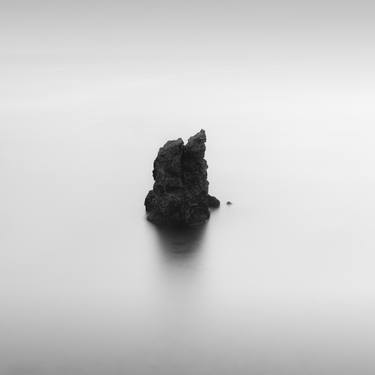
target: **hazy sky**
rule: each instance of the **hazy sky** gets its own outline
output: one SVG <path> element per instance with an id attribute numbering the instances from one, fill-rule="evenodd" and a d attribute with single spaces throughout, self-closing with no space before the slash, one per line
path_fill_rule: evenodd
<path id="1" fill-rule="evenodd" d="M 315 64 L 334 63 L 338 67 L 360 62 L 363 69 L 373 67 L 374 49 L 374 28 L 373 17 L 374 7 L 371 2 L 355 1 L 203 1 L 136 1 L 132 2 L 114 1 L 13 1 L 1 3 L 1 55 L 3 62 L 19 63 L 26 59 L 56 59 L 61 64 L 68 64 L 81 59 L 90 64 L 118 59 L 117 63 L 131 62 L 146 63 L 154 60 L 167 65 L 178 62 L 186 66 L 189 62 L 222 65 L 233 63 L 246 65 L 256 63 L 276 64 L 286 62 L 294 64 L 307 64 L 312 68 Z M 21 61 L 14 60 L 17 56 Z"/>
<path id="2" fill-rule="evenodd" d="M 132 2 L 102 1 L 13 1 L 1 3 L 0 22 L 0 78 L 2 83 L 0 89 L 1 106 L 6 110 L 25 105 L 34 108 L 72 104 L 98 108 L 98 102 L 108 101 L 118 107 L 118 98 L 122 98 L 134 111 L 140 101 L 134 98 L 135 92 L 142 92 L 144 106 L 161 108 L 164 95 L 175 108 L 191 103 L 192 111 L 204 101 L 213 105 L 235 107 L 237 112 L 247 111 L 250 99 L 263 100 L 264 96 L 277 98 L 282 103 L 284 96 L 290 94 L 297 98 L 306 95 L 333 101 L 333 105 L 354 105 L 368 108 L 369 98 L 373 98 L 375 81 L 375 27 L 373 21 L 374 6 L 371 2 L 355 1 L 264 1 L 260 2 L 242 1 L 136 1 Z M 190 92 L 201 82 L 203 91 L 194 94 Z M 153 86 L 159 94 L 153 95 Z"/>

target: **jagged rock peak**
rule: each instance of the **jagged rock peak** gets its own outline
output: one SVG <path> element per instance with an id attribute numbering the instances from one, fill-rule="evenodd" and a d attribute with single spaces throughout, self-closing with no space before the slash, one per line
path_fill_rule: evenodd
<path id="1" fill-rule="evenodd" d="M 203 129 L 188 139 L 186 146 L 181 138 L 174 140 L 167 141 L 160 149 L 154 163 L 153 176 L 155 181 L 153 188 L 146 197 L 145 204 L 148 220 L 157 224 L 190 226 L 200 224 L 204 222 L 209 218 L 210 214 L 209 207 L 215 208 L 219 207 L 220 203 L 218 199 L 208 194 L 207 163 L 204 158 L 206 147 L 206 134 Z"/>

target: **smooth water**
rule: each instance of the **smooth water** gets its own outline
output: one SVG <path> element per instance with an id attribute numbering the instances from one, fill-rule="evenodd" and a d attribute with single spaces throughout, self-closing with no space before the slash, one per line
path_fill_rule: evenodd
<path id="1" fill-rule="evenodd" d="M 83 113 L 74 109 L 70 113 L 26 110 L 4 118 L 1 127 L 1 284 L 1 371 L 5 374 L 249 374 L 370 374 L 374 370 L 373 347 L 375 343 L 374 308 L 374 249 L 373 224 L 375 213 L 372 129 L 360 118 L 342 120 L 346 113 L 325 113 L 306 119 L 289 112 L 271 108 L 270 112 L 253 112 L 230 119 L 217 115 L 161 122 L 146 118 Z M 186 234 L 162 232 L 145 220 L 143 200 L 152 183 L 152 163 L 158 148 L 169 138 L 186 137 L 205 127 L 208 136 L 207 155 L 211 192 L 222 200 L 221 208 L 213 212 L 208 224 L 196 232 Z"/>

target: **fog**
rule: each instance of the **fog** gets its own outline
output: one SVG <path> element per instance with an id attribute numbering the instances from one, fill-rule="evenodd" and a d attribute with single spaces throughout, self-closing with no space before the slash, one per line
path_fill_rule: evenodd
<path id="1" fill-rule="evenodd" d="M 351 2 L 309 5 L 232 3 L 202 4 L 163 3 L 158 7 L 146 2 L 136 6 L 116 2 L 64 4 L 36 2 L 31 6 L 20 1 L 17 5 L 1 5 L 0 114 L 0 372 L 7 375 L 112 374 L 259 374 L 276 375 L 373 374 L 375 370 L 374 235 L 375 204 L 374 139 L 375 61 L 371 5 Z M 143 201 L 152 184 L 152 165 L 158 150 L 168 139 L 187 138 L 202 129 L 206 129 L 209 190 L 223 202 L 203 228 L 185 234 L 161 231 L 146 220 Z"/>

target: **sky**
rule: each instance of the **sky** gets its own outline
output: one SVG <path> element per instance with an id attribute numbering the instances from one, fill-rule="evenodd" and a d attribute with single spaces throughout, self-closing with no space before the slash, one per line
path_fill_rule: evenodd
<path id="1" fill-rule="evenodd" d="M 286 106 L 300 107 L 300 102 L 323 101 L 329 106 L 355 106 L 366 112 L 374 95 L 374 26 L 372 20 L 373 6 L 370 2 L 298 1 L 231 2 L 223 1 L 161 2 L 77 1 L 14 1 L 2 3 L 0 18 L 0 78 L 2 83 L 0 90 L 2 113 L 23 108 L 67 108 L 67 104 L 94 111 L 112 106 L 116 108 L 128 106 L 128 110 L 139 113 L 146 104 L 150 111 L 168 110 L 167 105 L 183 111 L 188 105 L 191 113 L 207 105 L 211 113 L 216 107 L 227 108 L 228 114 L 247 112 L 255 99 L 258 109 L 270 100 Z M 196 85 L 201 83 L 201 89 L 195 90 Z"/>

